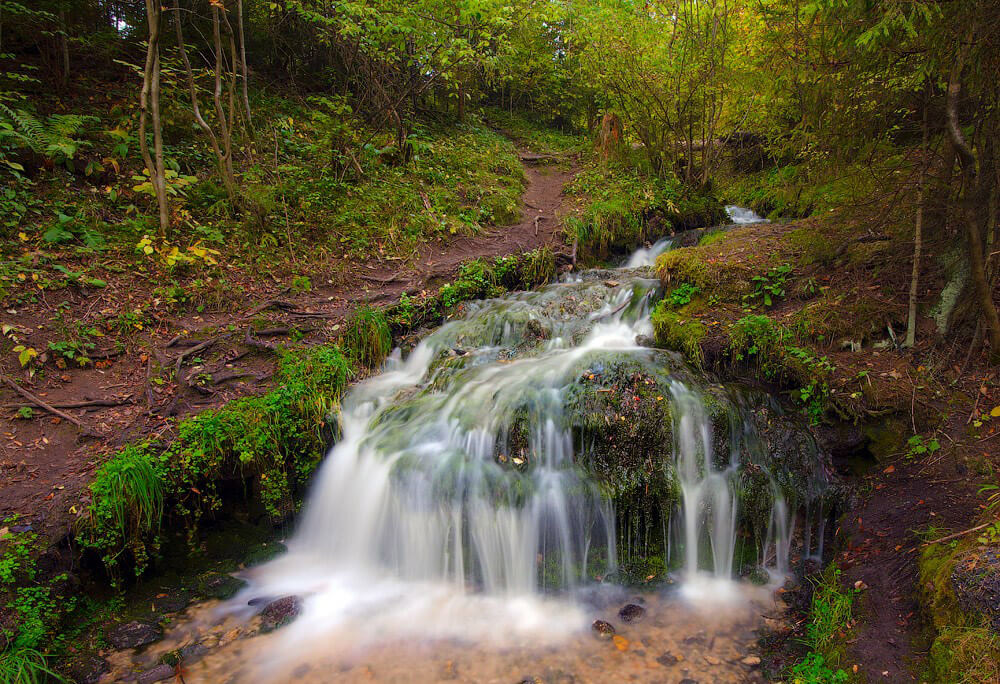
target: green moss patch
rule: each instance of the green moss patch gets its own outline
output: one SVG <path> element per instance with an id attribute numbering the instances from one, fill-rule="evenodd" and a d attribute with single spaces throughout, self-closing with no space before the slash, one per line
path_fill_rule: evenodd
<path id="1" fill-rule="evenodd" d="M 659 303 L 653 313 L 652 318 L 655 338 L 657 345 L 663 348 L 681 352 L 693 364 L 700 365 L 703 361 L 703 356 L 701 344 L 707 333 L 706 326 L 699 320 L 670 309 L 668 303 L 664 300 Z"/>

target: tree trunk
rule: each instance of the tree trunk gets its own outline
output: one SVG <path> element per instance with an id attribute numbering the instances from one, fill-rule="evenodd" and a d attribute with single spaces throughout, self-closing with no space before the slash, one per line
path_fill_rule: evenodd
<path id="1" fill-rule="evenodd" d="M 143 159 L 150 176 L 150 181 L 157 199 L 160 236 L 165 238 L 169 229 L 169 214 L 165 186 L 165 171 L 163 163 L 162 138 L 159 104 L 160 64 L 159 53 L 160 7 L 158 0 L 145 0 L 148 23 L 148 38 L 147 51 L 143 74 L 143 85 L 140 96 L 139 144 Z M 146 133 L 147 123 L 150 113 L 152 117 L 155 160 L 150 154 Z"/>
<path id="2" fill-rule="evenodd" d="M 907 329 L 904 346 L 911 347 L 915 344 L 918 293 L 920 264 L 922 247 L 922 238 L 924 211 L 924 201 L 927 163 L 927 159 L 921 159 L 918 183 L 917 204 L 914 231 L 914 248 L 908 307 Z M 922 122 L 922 137 L 921 154 L 925 156 L 928 154 L 928 108 L 925 101 Z"/>
<path id="3" fill-rule="evenodd" d="M 235 179 L 229 174 L 217 135 L 205 120 L 201 112 L 193 72 L 184 41 L 180 10 L 178 0 L 174 0 L 173 5 L 175 16 L 175 29 L 179 52 L 184 66 L 192 108 L 193 115 L 197 124 L 209 140 L 212 149 L 215 156 L 217 166 L 231 204 L 235 207 L 238 199 L 236 189 Z"/>
<path id="4" fill-rule="evenodd" d="M 976 200 L 981 194 L 981 184 L 988 182 L 982 174 L 977 173 L 977 161 L 961 130 L 958 115 L 958 100 L 961 88 L 959 79 L 963 60 L 959 58 L 953 67 L 948 85 L 947 102 L 948 131 L 957 153 L 966 179 L 966 194 L 962 208 L 971 273 L 977 299 L 982 315 L 990 345 L 989 361 L 992 366 L 1000 362 L 1000 316 L 993 301 L 990 284 L 986 275 L 981 222 L 977 217 L 988 208 Z"/>
<path id="5" fill-rule="evenodd" d="M 240 67 L 242 74 L 242 98 L 248 130 L 252 132 L 252 124 L 251 111 L 248 96 L 248 82 L 249 76 L 246 58 L 246 51 L 243 12 L 243 0 L 237 0 L 236 6 L 240 57 Z"/>

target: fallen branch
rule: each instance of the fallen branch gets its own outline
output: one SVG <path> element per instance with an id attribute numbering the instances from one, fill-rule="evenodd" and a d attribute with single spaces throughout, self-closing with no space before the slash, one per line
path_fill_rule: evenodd
<path id="1" fill-rule="evenodd" d="M 95 437 L 101 436 L 96 431 L 82 423 L 80 420 L 52 406 L 22 387 L 13 380 L 5 375 L 0 374 L 0 378 L 17 393 L 22 396 L 34 405 L 75 425 L 81 430 L 84 435 Z"/>
<path id="2" fill-rule="evenodd" d="M 130 398 L 119 400 L 93 400 L 72 402 L 54 403 L 50 404 L 53 408 L 68 409 L 73 409 L 93 407 L 116 407 L 132 403 Z M 11 409 L 17 409 L 38 404 L 21 404 L 15 403 L 13 404 L 5 404 L 2 408 Z"/>
<path id="3" fill-rule="evenodd" d="M 296 308 L 294 304 L 281 300 L 269 300 L 252 309 L 243 316 L 244 319 L 249 318 L 269 308 L 273 307 L 283 311 L 290 311 Z"/>
<path id="4" fill-rule="evenodd" d="M 924 543 L 923 546 L 944 542 L 980 530 L 993 524 L 997 521 L 990 521 L 980 525 L 941 538 Z"/>
<path id="5" fill-rule="evenodd" d="M 175 360 L 175 378 L 179 379 L 182 364 L 185 358 L 205 349 L 213 345 L 217 342 L 230 337 L 232 333 L 226 333 L 226 334 L 215 337 L 205 341 L 181 353 Z"/>

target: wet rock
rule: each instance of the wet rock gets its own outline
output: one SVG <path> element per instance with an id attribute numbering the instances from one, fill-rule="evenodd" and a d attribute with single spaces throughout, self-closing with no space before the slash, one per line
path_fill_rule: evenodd
<path id="1" fill-rule="evenodd" d="M 761 658 L 755 655 L 751 655 L 742 659 L 740 662 L 745 665 L 751 667 L 755 667 L 761 665 Z"/>
<path id="2" fill-rule="evenodd" d="M 141 621 L 134 621 L 120 625 L 109 632 L 107 636 L 109 642 L 117 649 L 123 649 L 138 648 L 157 641 L 163 636 L 159 627 L 150 623 Z"/>
<path id="3" fill-rule="evenodd" d="M 300 599 L 296 596 L 285 596 L 269 603 L 263 610 L 261 614 L 262 620 L 262 631 L 268 632 L 290 623 L 298 616 L 300 609 Z"/>
<path id="4" fill-rule="evenodd" d="M 680 680 L 679 684 L 698 684 L 698 681 L 693 679 L 687 678 Z"/>
<path id="5" fill-rule="evenodd" d="M 632 623 L 641 621 L 645 617 L 646 611 L 642 606 L 632 603 L 630 603 L 621 608 L 618 614 L 621 619 L 626 623 Z"/>
<path id="6" fill-rule="evenodd" d="M 679 658 L 670 653 L 664 653 L 655 659 L 660 664 L 666 667 L 671 667 L 675 665 L 679 662 Z"/>
<path id="7" fill-rule="evenodd" d="M 951 576 L 952 585 L 960 606 L 966 611 L 981 615 L 989 621 L 994 631 L 1000 634 L 1000 551 L 994 549 L 972 551 L 957 560 Z"/>
<path id="8" fill-rule="evenodd" d="M 598 638 L 607 640 L 612 638 L 616 633 L 614 626 L 608 622 L 603 620 L 595 620 L 592 624 L 592 631 Z"/>
<path id="9" fill-rule="evenodd" d="M 106 660 L 94 655 L 88 656 L 80 656 L 69 663 L 66 670 L 72 680 L 78 684 L 97 684 L 103 674 L 109 670 L 109 666 Z"/>
<path id="10" fill-rule="evenodd" d="M 199 579 L 199 592 L 205 597 L 214 599 L 223 600 L 229 599 L 239 590 L 246 585 L 246 582 L 227 574 L 212 572 L 201 576 Z"/>
<path id="11" fill-rule="evenodd" d="M 545 684 L 544 681 L 541 677 L 531 676 L 524 676 L 521 680 L 519 680 L 518 684 Z"/>
<path id="12" fill-rule="evenodd" d="M 137 680 L 138 684 L 151 684 L 175 677 L 175 668 L 165 664 L 161 664 L 149 670 L 140 674 Z"/>
<path id="13" fill-rule="evenodd" d="M 292 672 L 292 677 L 300 679 L 304 677 L 311 671 L 311 667 L 308 663 L 304 663 L 295 668 Z"/>
<path id="14" fill-rule="evenodd" d="M 188 606 L 191 601 L 191 597 L 189 592 L 183 590 L 179 591 L 173 590 L 168 595 L 153 600 L 154 609 L 159 612 L 166 613 L 179 612 Z"/>
<path id="15" fill-rule="evenodd" d="M 720 665 L 722 661 L 718 658 L 714 656 L 705 654 L 704 657 L 705 660 L 709 665 L 716 666 Z"/>

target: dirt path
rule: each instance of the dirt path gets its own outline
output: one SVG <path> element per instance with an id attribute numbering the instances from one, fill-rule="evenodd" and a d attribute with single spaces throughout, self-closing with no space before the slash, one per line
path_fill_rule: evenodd
<path id="1" fill-rule="evenodd" d="M 160 435 L 173 427 L 171 419 L 223 404 L 237 397 L 266 391 L 275 366 L 274 355 L 249 347 L 242 336 L 249 321 L 265 318 L 275 334 L 271 341 L 285 341 L 279 331 L 292 325 L 309 328 L 305 343 L 322 343 L 335 337 L 334 328 L 352 310 L 362 303 L 389 303 L 403 294 L 437 287 L 469 259 L 519 253 L 543 246 L 564 249 L 560 218 L 570 209 L 562 188 L 576 174 L 576 167 L 537 166 L 524 161 L 527 186 L 522 201 L 522 219 L 515 225 L 492 228 L 481 234 L 428 244 L 404 267 L 374 260 L 358 264 L 345 283 L 295 295 L 274 285 L 266 285 L 254 293 L 259 299 L 232 302 L 230 310 L 204 315 L 187 314 L 142 332 L 141 344 L 129 344 L 126 352 L 114 353 L 87 368 L 48 369 L 29 384 L 11 359 L 3 359 L 3 372 L 53 407 L 92 401 L 96 404 L 64 410 L 98 432 L 96 439 L 83 436 L 77 427 L 34 407 L 32 419 L 11 419 L 27 401 L 7 386 L 0 387 L 4 418 L 0 433 L 0 521 L 18 513 L 21 517 L 15 530 L 27 525 L 52 539 L 70 531 L 73 519 L 83 513 L 89 500 L 87 487 L 95 470 L 113 450 L 132 440 Z M 173 379 L 159 384 L 150 379 L 153 358 L 164 368 L 173 368 L 180 354 L 186 354 L 186 364 L 198 359 L 205 369 L 223 379 L 202 394 Z M 200 342 L 233 324 L 236 331 L 199 351 L 186 342 L 189 336 Z M 184 364 L 180 380 L 194 372 Z M 280 307 L 265 305 L 280 299 Z"/>
<path id="2" fill-rule="evenodd" d="M 856 637 L 848 646 L 848 667 L 858 664 L 862 681 L 917 682 L 921 664 L 921 617 L 917 600 L 917 567 L 922 540 L 917 534 L 931 527 L 958 531 L 968 527 L 976 510 L 976 480 L 970 479 L 969 470 L 958 457 L 976 447 L 959 441 L 925 460 L 911 462 L 902 456 L 892 463 L 879 465 L 881 469 L 866 479 L 872 490 L 859 508 L 846 516 L 841 531 L 847 547 L 837 559 L 846 588 L 861 582 L 866 586 L 858 603 Z M 957 438 L 961 440 L 961 430 L 951 429 Z"/>

